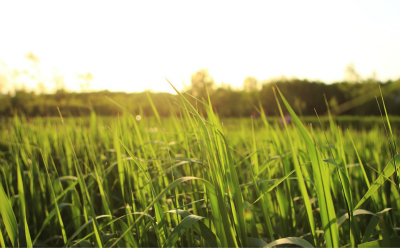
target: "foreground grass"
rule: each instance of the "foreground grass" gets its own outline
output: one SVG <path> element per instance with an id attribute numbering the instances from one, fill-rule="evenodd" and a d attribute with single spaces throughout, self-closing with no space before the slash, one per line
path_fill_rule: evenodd
<path id="1" fill-rule="evenodd" d="M 249 247 L 285 245 L 310 246 L 395 246 L 399 244 L 400 202 L 397 171 L 400 161 L 395 145 L 398 140 L 383 125 L 365 130 L 342 130 L 332 121 L 322 129 L 302 124 L 278 91 L 282 112 L 290 113 L 294 122 L 290 125 L 271 124 L 264 115 L 256 121 L 248 120 L 222 122 L 212 111 L 211 103 L 201 103 L 195 108 L 182 97 L 182 111 L 167 119 L 160 118 L 154 108 L 155 118 L 137 117 L 126 113 L 109 121 L 92 113 L 90 121 L 74 118 L 54 120 L 37 118 L 30 121 L 17 117 L 0 132 L 0 246 L 58 246 L 181 247 Z"/>

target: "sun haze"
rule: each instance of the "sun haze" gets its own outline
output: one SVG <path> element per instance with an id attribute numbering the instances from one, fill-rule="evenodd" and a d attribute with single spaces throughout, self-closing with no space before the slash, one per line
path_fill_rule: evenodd
<path id="1" fill-rule="evenodd" d="M 190 75 L 205 67 L 217 84 L 224 83 L 240 88 L 246 76 L 253 76 L 260 80 L 287 75 L 330 82 L 343 79 L 345 66 L 352 62 L 361 75 L 366 77 L 375 72 L 379 80 L 397 79 L 400 75 L 400 30 L 400 1 L 339 1 L 331 2 L 309 1 L 263 1 L 239 2 L 217 1 L 120 1 L 116 2 L 80 1 L 29 1 L 25 2 L 1 2 L 0 7 L 0 65 L 21 70 L 32 70 L 38 76 L 33 80 L 23 82 L 26 87 L 34 89 L 39 81 L 50 90 L 57 86 L 54 79 L 58 77 L 68 90 L 82 90 L 141 91 L 145 90 L 173 92 L 165 78 L 172 82 L 179 90 L 190 84 Z M 19 86 L 17 82 L 10 81 L 13 85 L 3 85 L 3 90 Z"/>

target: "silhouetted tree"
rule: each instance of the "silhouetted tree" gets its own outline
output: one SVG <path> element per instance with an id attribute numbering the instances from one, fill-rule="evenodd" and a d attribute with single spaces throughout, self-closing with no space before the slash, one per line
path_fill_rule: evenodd
<path id="1" fill-rule="evenodd" d="M 354 64 L 352 63 L 350 63 L 350 64 L 346 66 L 345 71 L 345 80 L 349 81 L 350 82 L 356 82 L 358 83 L 362 81 L 362 79 L 361 75 L 357 71 Z"/>
<path id="2" fill-rule="evenodd" d="M 257 91 L 258 89 L 259 81 L 254 77 L 246 77 L 243 83 L 243 87 L 244 91 L 248 92 Z"/>
<path id="3" fill-rule="evenodd" d="M 395 81 L 381 82 L 374 80 L 361 81 L 361 83 L 351 83 L 346 81 L 330 84 L 292 78 L 278 78 L 263 84 L 261 90 L 254 90 L 256 79 L 249 76 L 244 83 L 249 85 L 248 90 L 234 90 L 226 84 L 217 88 L 207 70 L 201 70 L 193 74 L 189 92 L 200 99 L 206 98 L 208 89 L 214 110 L 222 117 L 247 117 L 251 115 L 260 101 L 268 116 L 280 114 L 273 91 L 273 87 L 278 87 L 296 112 L 301 115 L 315 115 L 314 108 L 321 116 L 327 110 L 324 98 L 324 93 L 332 111 L 342 115 L 380 115 L 379 110 L 373 93 L 381 86 L 383 91 L 388 114 L 400 115 L 400 80 Z M 57 107 L 67 116 L 80 116 L 89 115 L 93 110 L 99 115 L 115 115 L 120 114 L 128 110 L 131 114 L 149 116 L 154 114 L 146 92 L 138 93 L 112 92 L 107 91 L 78 93 L 70 92 L 61 87 L 53 94 L 36 94 L 18 86 L 13 93 L 5 94 L 0 93 L 0 116 L 10 116 L 17 112 L 30 116 L 59 116 Z M 160 116 L 168 116 L 174 113 L 178 113 L 183 109 L 173 102 L 180 102 L 179 96 L 166 93 L 150 93 L 149 94 Z M 7 70 L 7 83 L 11 82 L 14 78 L 8 75 L 13 71 Z M 114 104 L 109 98 L 118 103 L 119 105 Z M 198 103 L 199 110 L 204 112 Z M 188 97 L 193 103 L 195 99 Z"/>
<path id="4" fill-rule="evenodd" d="M 215 85 L 214 79 L 210 76 L 207 69 L 202 69 L 192 75 L 191 78 L 191 83 L 190 88 L 188 92 L 192 94 L 194 96 L 201 100 L 202 98 L 206 99 L 207 97 L 207 89 L 210 95 L 211 95 L 214 89 L 214 85 Z"/>

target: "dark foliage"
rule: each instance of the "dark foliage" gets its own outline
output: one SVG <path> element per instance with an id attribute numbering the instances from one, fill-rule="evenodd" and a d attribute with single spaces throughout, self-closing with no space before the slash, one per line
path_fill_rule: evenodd
<path id="1" fill-rule="evenodd" d="M 382 89 L 388 114 L 393 115 L 400 115 L 400 80 L 394 82 L 390 81 L 384 83 L 372 81 L 373 82 L 354 83 L 344 82 L 329 84 L 304 80 L 292 79 L 263 84 L 261 90 L 248 90 L 238 91 L 227 87 L 211 88 L 212 84 L 207 85 L 211 100 L 214 108 L 221 117 L 245 117 L 258 115 L 256 109 L 261 103 L 267 115 L 277 115 L 277 106 L 273 91 L 275 85 L 281 90 L 289 102 L 300 115 L 315 115 L 315 110 L 320 114 L 324 114 L 327 110 L 324 98 L 324 93 L 333 113 L 344 115 L 380 115 L 375 96 L 380 97 L 379 85 Z M 146 92 L 138 93 L 112 92 L 106 91 L 86 93 L 70 93 L 59 89 L 55 94 L 43 94 L 39 95 L 24 91 L 18 91 L 13 95 L 0 94 L 0 116 L 7 117 L 22 112 L 26 117 L 43 116 L 59 116 L 57 106 L 65 116 L 88 116 L 92 110 L 99 115 L 114 115 L 121 114 L 125 109 L 132 114 L 153 115 L 153 111 Z M 174 111 L 179 113 L 180 101 L 177 95 L 166 93 L 152 93 L 148 93 L 161 116 L 168 116 Z M 208 95 L 206 90 L 193 85 L 186 90 L 202 100 Z M 188 95 L 190 101 L 195 103 L 196 99 Z"/>

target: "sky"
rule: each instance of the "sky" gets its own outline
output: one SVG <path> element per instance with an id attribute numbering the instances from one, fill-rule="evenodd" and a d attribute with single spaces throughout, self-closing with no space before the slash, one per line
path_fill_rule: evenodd
<path id="1" fill-rule="evenodd" d="M 225 83 L 239 89 L 247 76 L 254 76 L 260 81 L 282 76 L 303 78 L 330 83 L 344 79 L 346 66 L 352 63 L 363 78 L 367 78 L 374 73 L 378 80 L 400 79 L 400 1 L 285 1 L 0 1 L 0 71 L 8 76 L 0 91 L 5 91 L 23 86 L 29 89 L 35 88 L 40 80 L 50 91 L 56 88 L 53 78 L 63 78 L 66 88 L 73 91 L 86 90 L 102 90 L 136 92 L 147 90 L 158 92 L 174 92 L 166 78 L 180 90 L 189 85 L 191 75 L 201 69 L 207 69 L 217 84 Z M 11 77 L 9 71 L 25 72 L 25 76 Z M 36 63 L 27 58 L 26 54 L 33 54 L 40 60 Z M 91 75 L 90 84 L 84 84 L 85 75 Z"/>

